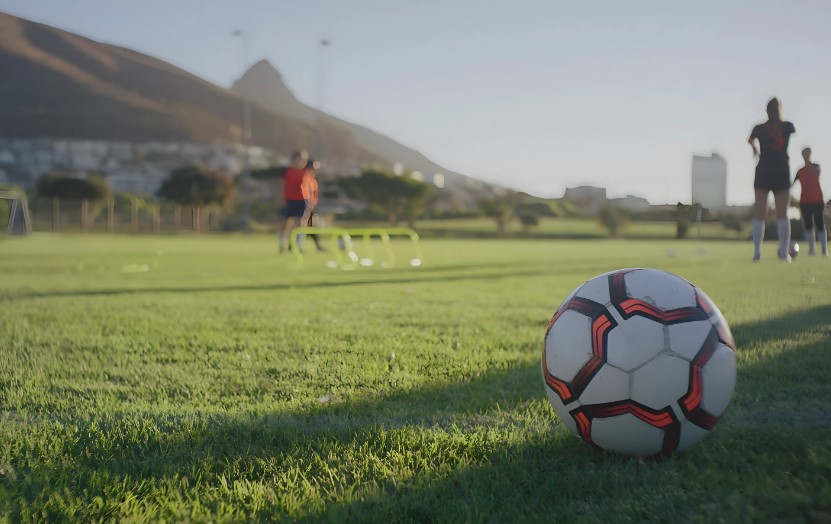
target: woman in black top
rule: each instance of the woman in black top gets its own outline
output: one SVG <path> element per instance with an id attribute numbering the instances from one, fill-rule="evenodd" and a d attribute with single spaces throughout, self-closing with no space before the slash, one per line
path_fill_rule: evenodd
<path id="1" fill-rule="evenodd" d="M 789 159 L 787 151 L 790 137 L 795 131 L 794 124 L 783 120 L 781 114 L 781 104 L 778 98 L 772 98 L 767 105 L 768 121 L 754 127 L 748 141 L 753 150 L 754 157 L 759 156 L 759 161 L 756 168 L 754 184 L 755 194 L 754 217 L 752 224 L 752 230 L 754 245 L 754 261 L 760 260 L 760 248 L 764 235 L 764 227 L 767 210 L 768 193 L 773 191 L 779 243 L 778 255 L 781 260 L 790 262 L 789 248 L 790 244 L 790 224 L 787 218 L 787 209 L 789 197 L 790 177 Z M 758 150 L 754 141 L 760 142 Z"/>

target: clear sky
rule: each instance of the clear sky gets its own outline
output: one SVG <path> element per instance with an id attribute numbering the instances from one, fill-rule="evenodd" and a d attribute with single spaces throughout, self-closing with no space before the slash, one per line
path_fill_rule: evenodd
<path id="1" fill-rule="evenodd" d="M 831 0 L 630 0 L 540 1 L 424 0 L 410 2 L 387 0 L 0 0 L 0 10 L 156 56 L 226 87 L 250 64 L 265 57 L 281 71 L 287 84 L 301 100 L 347 120 L 363 124 L 419 150 L 447 168 L 544 196 L 561 196 L 565 187 L 591 183 L 609 188 L 610 197 L 637 194 L 657 203 L 689 200 L 691 155 L 718 152 L 728 161 L 728 200 L 733 203 L 751 202 L 754 161 L 746 141 L 753 125 L 764 120 L 764 107 L 770 96 L 782 97 L 785 117 L 795 123 L 797 132 L 791 143 L 792 170 L 801 165 L 800 149 L 810 144 L 817 162 L 831 164 Z M 320 38 L 333 42 L 321 52 Z M 247 36 L 243 39 L 231 35 L 238 28 Z"/>

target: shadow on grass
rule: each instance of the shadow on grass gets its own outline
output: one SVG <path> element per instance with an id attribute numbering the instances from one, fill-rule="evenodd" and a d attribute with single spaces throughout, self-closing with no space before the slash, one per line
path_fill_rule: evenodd
<path id="1" fill-rule="evenodd" d="M 384 284 L 398 284 L 432 282 L 445 282 L 486 279 L 495 279 L 538 276 L 551 272 L 550 266 L 540 263 L 537 269 L 527 269 L 518 271 L 492 272 L 473 272 L 461 274 L 433 274 L 433 272 L 419 269 L 412 269 L 412 276 L 391 278 L 389 273 L 375 273 L 373 278 L 362 278 L 346 280 L 286 283 L 192 287 L 179 287 L 92 289 L 36 292 L 15 292 L 0 296 L 0 301 L 61 297 L 90 297 L 166 293 L 187 293 L 251 291 L 269 291 L 295 289 L 331 288 Z M 479 266 L 459 266 L 449 270 L 468 271 L 480 268 Z"/>
<path id="2" fill-rule="evenodd" d="M 294 289 L 336 288 L 343 287 L 390 284 L 403 284 L 476 280 L 496 280 L 509 278 L 532 277 L 550 274 L 554 271 L 559 275 L 566 273 L 585 274 L 587 279 L 591 273 L 590 266 L 587 262 L 576 262 L 568 264 L 541 261 L 537 260 L 521 263 L 510 262 L 500 263 L 445 265 L 433 267 L 408 269 L 370 270 L 364 274 L 332 272 L 333 277 L 341 276 L 338 280 L 320 280 L 308 282 L 285 282 L 261 284 L 241 284 L 186 287 L 182 286 L 158 287 L 82 289 L 35 292 L 15 291 L 5 294 L 0 293 L 0 301 L 6 301 L 60 297 L 99 297 L 165 293 L 197 293 L 253 291 L 276 291 Z"/>
<path id="3" fill-rule="evenodd" d="M 716 520 L 816 519 L 829 505 L 818 497 L 828 470 L 830 416 L 824 401 L 831 397 L 827 347 L 831 342 L 831 306 L 822 306 L 768 320 L 735 326 L 734 332 L 740 347 L 775 338 L 790 339 L 813 333 L 812 341 L 740 369 L 738 392 L 723 424 L 703 443 L 667 461 L 645 462 L 617 457 L 589 448 L 558 425 L 545 404 L 538 362 L 491 371 L 466 381 L 441 383 L 376 398 L 285 413 L 232 417 L 220 414 L 184 416 L 103 416 L 80 422 L 73 438 L 65 439 L 62 466 L 15 464 L 21 476 L 18 484 L 6 487 L 12 497 L 41 508 L 52 494 L 69 495 L 91 502 L 105 484 L 117 483 L 129 491 L 139 491 L 147 480 L 191 478 L 204 488 L 249 481 L 268 483 L 277 492 L 312 490 L 323 498 L 317 505 L 288 507 L 280 495 L 255 510 L 247 508 L 246 518 L 261 520 L 305 517 L 314 520 L 387 522 L 391 521 L 644 520 L 687 520 L 695 517 Z M 82 518 L 117 518 L 119 514 L 108 514 L 105 506 L 87 511 Z M 766 416 L 774 402 L 779 412 L 800 415 L 784 419 Z M 12 506 L 6 510 L 13 520 L 23 516 Z M 525 422 L 543 417 L 540 426 L 523 427 Z M 245 504 L 228 492 L 226 503 Z M 48 521 L 64 516 L 56 506 Z M 788 472 L 788 484 L 782 484 L 782 472 Z"/>

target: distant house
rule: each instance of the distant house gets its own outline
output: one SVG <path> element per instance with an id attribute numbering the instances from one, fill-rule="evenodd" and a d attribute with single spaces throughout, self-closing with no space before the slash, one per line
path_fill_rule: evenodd
<path id="1" fill-rule="evenodd" d="M 580 186 L 572 188 L 566 188 L 563 198 L 577 204 L 586 215 L 597 215 L 603 207 L 608 203 L 607 193 L 607 189 L 593 186 Z"/>
<path id="2" fill-rule="evenodd" d="M 609 199 L 609 204 L 621 210 L 631 212 L 640 212 L 649 210 L 652 207 L 648 200 L 644 198 L 631 195 L 627 195 L 626 197 Z"/>

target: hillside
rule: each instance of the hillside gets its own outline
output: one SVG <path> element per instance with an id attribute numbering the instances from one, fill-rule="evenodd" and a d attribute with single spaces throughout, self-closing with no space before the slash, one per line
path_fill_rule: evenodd
<path id="1" fill-rule="evenodd" d="M 304 104 L 287 88 L 279 71 L 266 60 L 261 60 L 246 71 L 244 75 L 233 84 L 232 91 L 249 97 L 261 106 L 270 110 L 276 114 L 295 119 L 308 125 L 320 128 L 322 137 L 325 143 L 331 140 L 337 143 L 340 137 L 349 136 L 354 140 L 358 147 L 393 162 L 401 162 L 407 170 L 419 171 L 428 176 L 438 172 L 444 174 L 447 185 L 452 188 L 485 189 L 487 185 L 458 173 L 453 172 L 437 164 L 422 154 L 388 137 L 363 126 L 330 116 Z"/>
<path id="2" fill-rule="evenodd" d="M 163 61 L 128 49 L 101 43 L 41 24 L 0 13 L 0 137 L 51 137 L 141 141 L 239 142 L 244 100 L 236 94 Z M 278 151 L 288 151 L 302 145 L 312 148 L 317 144 L 315 129 L 304 121 L 268 111 L 255 104 L 252 108 L 254 143 Z M 331 137 L 330 149 L 359 162 L 389 162 L 363 148 L 350 135 Z"/>

